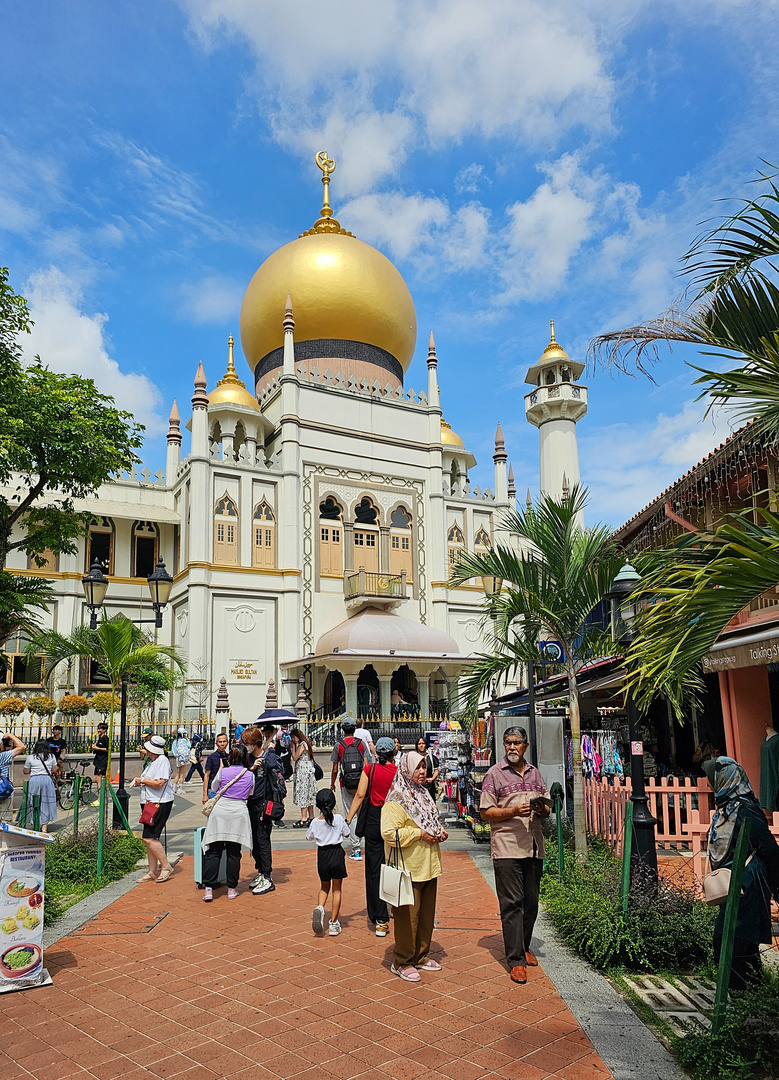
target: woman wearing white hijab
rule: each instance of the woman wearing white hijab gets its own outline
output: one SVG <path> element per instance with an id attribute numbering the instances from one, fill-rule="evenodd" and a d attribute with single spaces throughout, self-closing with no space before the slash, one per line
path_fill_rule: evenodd
<path id="1" fill-rule="evenodd" d="M 440 971 L 442 966 L 428 955 L 434 926 L 438 878 L 441 873 L 440 843 L 446 840 L 448 835 L 441 822 L 437 809 L 426 788 L 426 761 L 419 753 L 409 752 L 403 756 L 381 812 L 381 833 L 385 842 L 387 858 L 396 844 L 400 845 L 404 861 L 413 881 L 414 904 L 394 908 L 394 932 L 395 936 L 394 959 L 391 970 L 405 981 L 420 982 L 420 971 Z"/>

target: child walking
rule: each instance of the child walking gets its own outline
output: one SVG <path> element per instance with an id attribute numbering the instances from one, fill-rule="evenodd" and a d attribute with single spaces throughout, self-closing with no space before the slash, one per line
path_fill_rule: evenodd
<path id="1" fill-rule="evenodd" d="M 325 914 L 325 905 L 332 886 L 332 910 L 328 936 L 338 936 L 342 929 L 338 920 L 340 911 L 342 882 L 347 876 L 342 842 L 351 832 L 342 815 L 333 813 L 336 804 L 334 793 L 328 789 L 318 791 L 316 798 L 316 806 L 321 815 L 311 823 L 306 835 L 307 840 L 315 839 L 317 846 L 317 864 L 320 881 L 317 907 L 313 910 L 312 924 L 316 936 L 324 936 Z"/>

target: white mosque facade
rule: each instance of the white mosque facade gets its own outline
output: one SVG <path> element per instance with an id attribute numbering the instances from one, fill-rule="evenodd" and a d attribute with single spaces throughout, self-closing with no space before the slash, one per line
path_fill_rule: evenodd
<path id="1" fill-rule="evenodd" d="M 481 646 L 482 587 L 477 581 L 458 588 L 448 586 L 449 568 L 461 550 L 487 549 L 498 540 L 500 520 L 517 495 L 499 424 L 495 438 L 493 489 L 472 489 L 468 477 L 476 459 L 442 417 L 435 343 L 429 335 L 426 387 L 416 393 L 403 380 L 417 342 L 413 301 L 400 273 L 384 255 L 342 229 L 329 208 L 330 161 L 319 155 L 326 190 L 322 214 L 311 230 L 272 254 L 256 272 L 243 301 L 239 331 L 251 378 L 240 379 L 229 339 L 226 375 L 210 388 L 199 365 L 184 430 L 176 402 L 171 413 L 165 473 L 135 472 L 115 479 L 79 507 L 94 516 L 77 554 L 52 557 L 43 571 L 9 558 L 8 570 L 44 574 L 54 582 L 55 596 L 49 623 L 63 633 L 88 620 L 81 579 L 97 558 L 111 581 L 104 604 L 106 615 L 151 616 L 146 578 L 161 557 L 175 580 L 157 640 L 176 645 L 187 659 L 186 683 L 169 701 L 170 716 L 183 718 L 213 711 L 220 679 L 225 678 L 235 719 L 251 719 L 261 710 L 271 678 L 278 688 L 279 704 L 293 708 L 304 697 L 309 715 L 328 716 L 347 711 L 389 717 L 392 690 L 418 702 L 422 716 L 447 711 L 458 675 Z M 572 363 L 554 339 L 527 375 L 535 388 L 526 398 L 527 419 L 540 429 L 541 490 L 559 491 L 578 476 L 575 423 L 586 412 L 586 390 L 577 383 L 583 365 Z M 87 663 L 59 683 L 89 696 L 103 687 Z M 22 698 L 41 689 L 24 681 L 26 665 L 12 663 L 6 680 Z"/>

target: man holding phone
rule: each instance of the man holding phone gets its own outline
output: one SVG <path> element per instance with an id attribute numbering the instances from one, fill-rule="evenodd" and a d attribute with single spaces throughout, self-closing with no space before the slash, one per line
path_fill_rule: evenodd
<path id="1" fill-rule="evenodd" d="M 491 825 L 491 850 L 507 961 L 512 982 L 523 984 L 527 982 L 526 966 L 537 966 L 538 960 L 529 948 L 538 912 L 540 881 L 543 867 L 544 845 L 541 822 L 550 812 L 551 801 L 539 769 L 523 759 L 529 745 L 524 728 L 515 726 L 507 729 L 503 738 L 505 754 L 504 758 L 489 769 L 483 782 L 480 803 L 481 817 Z"/>

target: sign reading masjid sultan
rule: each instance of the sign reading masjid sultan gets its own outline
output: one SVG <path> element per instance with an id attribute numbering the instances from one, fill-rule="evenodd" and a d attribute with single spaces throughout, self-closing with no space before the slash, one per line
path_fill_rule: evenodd
<path id="1" fill-rule="evenodd" d="M 256 678 L 258 674 L 257 666 L 254 662 L 243 660 L 235 660 L 230 669 L 230 673 L 232 677 L 239 681 L 251 680 Z"/>

